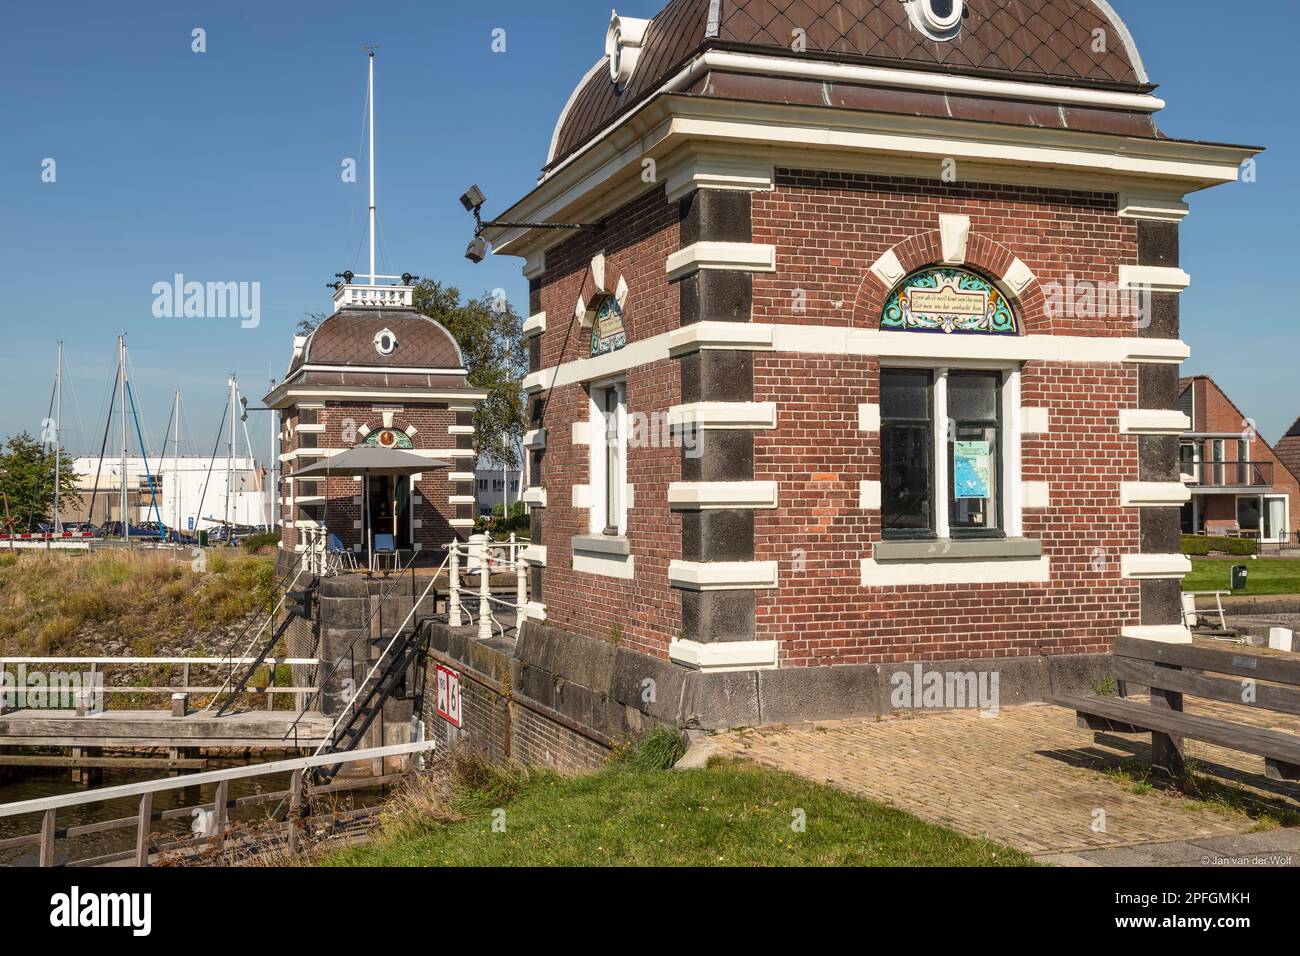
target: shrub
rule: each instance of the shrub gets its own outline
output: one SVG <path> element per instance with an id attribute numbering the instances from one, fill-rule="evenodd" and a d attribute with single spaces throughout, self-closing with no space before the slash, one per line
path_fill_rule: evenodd
<path id="1" fill-rule="evenodd" d="M 1185 556 L 1205 556 L 1211 553 L 1222 553 L 1234 556 L 1249 556 L 1258 553 L 1258 543 L 1255 539 L 1192 535 L 1183 535 L 1182 540 L 1182 551 Z"/>

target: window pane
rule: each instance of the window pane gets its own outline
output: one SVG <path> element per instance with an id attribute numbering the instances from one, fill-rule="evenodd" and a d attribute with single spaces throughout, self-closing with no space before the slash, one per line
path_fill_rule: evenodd
<path id="1" fill-rule="evenodd" d="M 933 441 L 930 425 L 884 424 L 882 428 L 882 528 L 886 535 L 922 534 L 934 531 L 931 453 Z"/>
<path id="2" fill-rule="evenodd" d="M 619 394 L 617 388 L 611 387 L 604 392 L 604 405 L 606 433 L 606 531 L 616 532 L 619 524 L 623 478 L 621 471 L 621 452 L 618 423 Z"/>
<path id="3" fill-rule="evenodd" d="M 909 370 L 887 369 L 881 371 L 881 420 L 896 420 L 929 421 L 931 417 L 930 400 L 931 374 L 924 370 Z"/>
<path id="4" fill-rule="evenodd" d="M 999 430 L 993 427 L 963 425 L 954 421 L 953 437 L 949 442 L 949 465 L 953 483 L 949 517 L 949 525 L 954 532 L 995 531 L 1000 528 L 1000 453 Z"/>
<path id="5" fill-rule="evenodd" d="M 956 421 L 999 421 L 999 389 L 1001 377 L 999 373 L 965 372 L 951 372 L 948 377 L 948 416 Z"/>

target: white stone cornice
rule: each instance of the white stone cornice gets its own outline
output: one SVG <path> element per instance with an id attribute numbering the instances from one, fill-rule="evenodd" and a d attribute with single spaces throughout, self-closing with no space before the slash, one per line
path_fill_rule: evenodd
<path id="1" fill-rule="evenodd" d="M 537 429 L 525 433 L 523 440 L 524 447 L 530 450 L 538 450 L 545 449 L 547 444 L 547 434 L 546 429 Z"/>
<path id="2" fill-rule="evenodd" d="M 1121 572 L 1123 578 L 1131 580 L 1151 580 L 1182 579 L 1192 572 L 1191 560 L 1182 554 L 1130 554 L 1121 557 Z"/>
<path id="3" fill-rule="evenodd" d="M 547 313 L 543 311 L 534 315 L 529 317 L 523 324 L 522 329 L 522 334 L 526 337 L 531 337 L 542 334 L 546 329 L 546 325 Z"/>
<path id="4" fill-rule="evenodd" d="M 727 510 L 772 509 L 778 506 L 778 487 L 775 481 L 737 481 L 733 482 L 682 482 L 670 484 L 668 495 L 670 507 L 674 510 Z"/>
<path id="5" fill-rule="evenodd" d="M 1161 197 L 1136 195 L 1131 193 L 1120 193 L 1118 205 L 1118 215 L 1122 218 L 1140 219 L 1175 222 L 1181 222 L 1191 211 L 1189 205 L 1179 197 Z"/>
<path id="6" fill-rule="evenodd" d="M 526 563 L 535 566 L 545 567 L 547 564 L 547 547 L 539 545 L 530 545 L 520 551 L 520 557 Z"/>
<path id="7" fill-rule="evenodd" d="M 673 428 L 697 428 L 701 430 L 769 430 L 776 427 L 777 407 L 775 403 L 715 402 L 698 402 L 671 408 L 668 413 L 669 426 Z"/>
<path id="8" fill-rule="evenodd" d="M 1119 288 L 1148 290 L 1155 293 L 1180 293 L 1189 287 L 1191 280 L 1190 275 L 1180 268 L 1133 265 L 1121 265 L 1119 269 Z"/>
<path id="9" fill-rule="evenodd" d="M 543 487 L 534 487 L 525 490 L 522 495 L 522 499 L 525 504 L 535 507 L 543 509 L 547 507 L 547 490 Z"/>
<path id="10" fill-rule="evenodd" d="M 1180 436 L 1191 430 L 1191 420 L 1185 413 L 1176 410 L 1124 409 L 1119 412 L 1119 431 L 1124 434 L 1166 436 Z"/>
<path id="11" fill-rule="evenodd" d="M 778 587 L 778 562 L 700 562 L 674 561 L 670 564 L 668 577 L 671 584 L 682 589 L 694 591 L 762 590 Z"/>
<path id="12" fill-rule="evenodd" d="M 700 643 L 695 641 L 675 640 L 670 643 L 669 656 L 673 662 L 704 672 L 721 673 L 776 669 L 778 662 L 778 641 Z"/>
<path id="13" fill-rule="evenodd" d="M 1157 625 L 1155 626 L 1132 626 L 1123 628 L 1121 633 L 1123 637 L 1160 643 L 1177 644 L 1193 644 L 1193 635 L 1187 627 L 1179 625 Z"/>
<path id="14" fill-rule="evenodd" d="M 1125 507 L 1154 508 L 1161 507 L 1174 507 L 1184 505 L 1192 499 L 1191 491 L 1185 484 L 1178 482 L 1126 482 L 1121 485 L 1121 504 Z"/>
<path id="15" fill-rule="evenodd" d="M 701 270 L 720 270 L 754 272 L 774 272 L 776 268 L 776 247 L 772 245 L 737 242 L 708 242 L 696 242 L 672 254 L 667 258 L 665 266 L 670 282 Z"/>

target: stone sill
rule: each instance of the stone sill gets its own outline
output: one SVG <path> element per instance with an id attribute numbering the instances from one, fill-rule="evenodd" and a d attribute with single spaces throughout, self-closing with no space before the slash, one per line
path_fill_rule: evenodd
<path id="1" fill-rule="evenodd" d="M 572 537 L 572 551 L 581 553 L 626 556 L 630 555 L 630 540 L 625 536 L 620 537 L 600 535 L 588 535 Z"/>
<path id="2" fill-rule="evenodd" d="M 1005 558 L 1025 559 L 1042 557 L 1043 550 L 1041 542 L 1023 538 L 991 538 L 987 539 L 949 539 L 906 541 L 881 541 L 874 544 L 874 560 L 881 561 L 983 560 Z"/>

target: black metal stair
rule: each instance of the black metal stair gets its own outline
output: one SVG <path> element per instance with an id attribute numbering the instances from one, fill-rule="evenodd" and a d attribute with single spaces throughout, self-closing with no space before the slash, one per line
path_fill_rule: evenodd
<path id="1" fill-rule="evenodd" d="M 226 695 L 217 713 L 218 717 L 224 716 L 246 691 L 256 672 L 265 662 L 294 621 L 300 619 L 311 621 L 313 600 L 320 582 L 313 580 L 308 587 L 300 591 L 287 591 L 284 609 L 286 613 L 284 619 L 271 635 L 259 646 L 251 664 L 245 667 Z"/>

